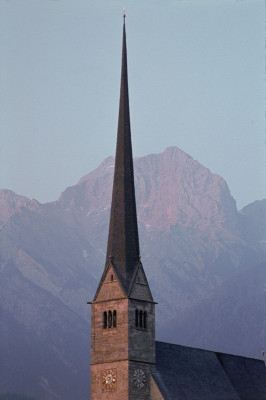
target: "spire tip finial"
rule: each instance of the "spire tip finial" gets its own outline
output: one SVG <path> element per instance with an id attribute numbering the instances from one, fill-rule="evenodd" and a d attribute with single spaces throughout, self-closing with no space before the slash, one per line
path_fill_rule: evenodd
<path id="1" fill-rule="evenodd" d="M 125 21 L 126 13 L 125 15 L 125 10 L 126 10 L 124 6 L 123 9 L 123 17 Z"/>

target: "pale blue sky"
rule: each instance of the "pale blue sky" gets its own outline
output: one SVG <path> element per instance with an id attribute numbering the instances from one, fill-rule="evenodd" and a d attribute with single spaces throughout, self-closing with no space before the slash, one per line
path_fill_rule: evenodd
<path id="1" fill-rule="evenodd" d="M 0 186 L 41 202 L 56 200 L 66 187 L 74 184 L 85 174 L 91 171 L 107 156 L 114 155 L 117 125 L 122 33 L 122 7 L 126 6 L 129 81 L 133 150 L 135 156 L 162 152 L 167 146 L 177 146 L 214 172 L 224 177 L 239 208 L 257 199 L 266 198 L 264 94 L 264 47 L 265 33 L 264 0 L 41 0 L 0 0 L 0 50 L 1 54 L 0 79 L 0 119 L 1 139 Z"/>

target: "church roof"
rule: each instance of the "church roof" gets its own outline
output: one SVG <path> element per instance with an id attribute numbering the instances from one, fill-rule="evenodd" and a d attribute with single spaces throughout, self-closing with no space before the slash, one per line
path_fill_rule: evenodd
<path id="1" fill-rule="evenodd" d="M 263 361 L 244 357 L 220 353 L 177 345 L 161 342 L 156 342 L 156 370 L 153 374 L 154 379 L 165 400 L 262 400 L 266 400 L 266 369 Z"/>
<path id="2" fill-rule="evenodd" d="M 122 59 L 120 97 L 118 125 L 113 188 L 108 241 L 105 270 L 99 286 L 100 287 L 105 274 L 106 270 L 111 263 L 114 268 L 125 293 L 127 295 L 134 272 L 139 261 L 139 244 L 136 209 L 133 166 L 129 105 L 128 86 L 126 38 L 125 20 L 124 18 L 123 30 Z"/>

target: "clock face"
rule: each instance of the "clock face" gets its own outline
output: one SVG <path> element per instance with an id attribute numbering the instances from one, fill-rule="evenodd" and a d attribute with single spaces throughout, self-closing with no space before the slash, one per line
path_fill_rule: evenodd
<path id="1" fill-rule="evenodd" d="M 138 388 L 143 388 L 146 384 L 146 378 L 145 373 L 142 369 L 138 368 L 140 369 L 135 369 L 133 377 L 134 385 Z"/>
<path id="2" fill-rule="evenodd" d="M 104 377 L 105 381 L 105 385 L 106 384 L 110 385 L 111 383 L 115 381 L 115 380 L 112 374 L 110 373 L 109 373 Z"/>
<path id="3" fill-rule="evenodd" d="M 103 391 L 115 391 L 116 389 L 116 369 L 108 369 L 103 372 L 102 379 L 102 383 Z"/>

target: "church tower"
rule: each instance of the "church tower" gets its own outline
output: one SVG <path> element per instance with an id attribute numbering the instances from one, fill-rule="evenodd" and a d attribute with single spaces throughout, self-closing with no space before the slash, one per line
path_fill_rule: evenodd
<path id="1" fill-rule="evenodd" d="M 150 400 L 151 373 L 155 364 L 155 306 L 140 258 L 135 195 L 132 151 L 128 91 L 127 62 L 125 19 L 124 14 L 120 99 L 113 190 L 106 261 L 104 271 L 92 303 L 91 318 L 91 400 L 107 399 L 122 400 Z"/>

